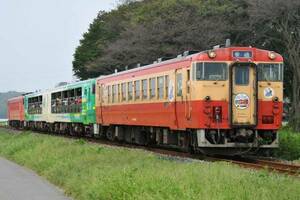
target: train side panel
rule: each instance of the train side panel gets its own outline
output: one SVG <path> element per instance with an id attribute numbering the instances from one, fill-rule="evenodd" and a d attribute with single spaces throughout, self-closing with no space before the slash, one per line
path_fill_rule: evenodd
<path id="1" fill-rule="evenodd" d="M 28 95 L 25 98 L 26 121 L 30 122 L 34 122 L 57 123 L 81 123 L 85 125 L 92 124 L 96 123 L 95 106 L 95 94 L 94 89 L 96 80 L 92 79 L 87 81 L 74 83 L 54 89 L 41 93 L 36 93 Z M 75 89 L 78 89 L 79 92 L 76 97 L 74 93 Z M 60 96 L 55 96 L 55 94 L 59 94 Z M 73 95 L 70 94 L 73 92 Z"/>
<path id="2" fill-rule="evenodd" d="M 18 97 L 8 100 L 7 106 L 8 114 L 8 120 L 11 121 L 18 121 L 23 122 L 25 120 L 24 107 L 24 97 L 22 96 L 20 97 Z"/>

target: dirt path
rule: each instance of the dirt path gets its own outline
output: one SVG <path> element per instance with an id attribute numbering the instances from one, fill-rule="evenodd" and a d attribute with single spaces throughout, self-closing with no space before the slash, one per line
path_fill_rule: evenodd
<path id="1" fill-rule="evenodd" d="M 3 200 L 71 200 L 63 195 L 63 191 L 60 190 L 40 177 L 30 170 L 26 169 L 15 164 L 7 160 L 0 158 L 0 199 Z"/>

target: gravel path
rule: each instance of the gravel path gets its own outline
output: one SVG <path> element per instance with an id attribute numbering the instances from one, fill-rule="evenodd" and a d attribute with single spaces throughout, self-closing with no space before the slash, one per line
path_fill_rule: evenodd
<path id="1" fill-rule="evenodd" d="M 70 200 L 70 198 L 65 197 L 62 191 L 57 188 L 40 177 L 33 172 L 29 170 L 19 166 L 7 160 L 0 158 L 0 199 L 3 200 Z"/>

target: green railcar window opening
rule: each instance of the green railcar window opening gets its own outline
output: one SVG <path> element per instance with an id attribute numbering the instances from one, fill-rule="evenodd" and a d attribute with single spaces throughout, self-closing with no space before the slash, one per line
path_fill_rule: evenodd
<path id="1" fill-rule="evenodd" d="M 78 88 L 74 88 L 62 91 L 56 92 L 51 94 L 51 113 L 59 114 L 62 113 L 80 113 L 82 110 L 82 88 L 80 87 Z"/>

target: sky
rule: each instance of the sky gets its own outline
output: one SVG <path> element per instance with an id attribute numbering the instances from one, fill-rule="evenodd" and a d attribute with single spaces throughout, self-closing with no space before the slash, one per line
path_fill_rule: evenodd
<path id="1" fill-rule="evenodd" d="M 82 34 L 88 30 L 89 25 L 97 15 L 100 10 L 104 10 L 109 11 L 117 6 L 117 0 L 28 0 L 24 1 L 20 0 L 0 0 L 0 92 L 14 91 L 27 92 L 42 90 L 53 87 L 58 83 L 66 81 L 69 82 L 73 80 L 72 62 L 75 49 L 79 44 L 79 40 L 82 38 Z"/>

